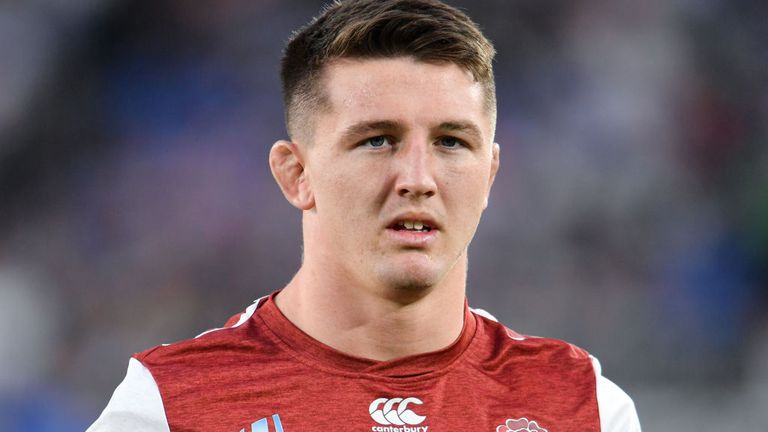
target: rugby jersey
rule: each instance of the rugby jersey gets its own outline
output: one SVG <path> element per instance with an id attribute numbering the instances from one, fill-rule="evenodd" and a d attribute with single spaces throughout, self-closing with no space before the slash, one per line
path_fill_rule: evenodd
<path id="1" fill-rule="evenodd" d="M 195 431 L 256 432 L 358 431 L 389 432 L 446 432 L 450 431 L 499 432 L 543 432 L 569 431 L 640 432 L 640 428 L 633 402 L 622 390 L 601 375 L 599 362 L 582 349 L 562 341 L 521 335 L 503 326 L 486 313 L 466 307 L 463 330 L 455 342 L 442 350 L 380 362 L 345 354 L 323 344 L 298 329 L 280 311 L 273 300 L 277 293 L 258 301 L 228 321 L 225 326 L 189 340 L 156 347 L 132 356 L 126 376 L 89 432 L 116 431 L 190 432 Z"/>

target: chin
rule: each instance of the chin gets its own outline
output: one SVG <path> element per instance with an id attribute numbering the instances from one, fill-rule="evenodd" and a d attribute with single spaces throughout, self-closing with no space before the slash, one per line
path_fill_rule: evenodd
<path id="1" fill-rule="evenodd" d="M 427 291 L 437 284 L 434 278 L 420 277 L 403 277 L 401 274 L 401 277 L 389 281 L 388 286 L 390 286 L 393 290 L 414 293 Z"/>
<path id="2" fill-rule="evenodd" d="M 414 295 L 425 294 L 439 282 L 441 274 L 435 267 L 434 263 L 422 263 L 410 262 L 405 264 L 395 265 L 390 265 L 384 269 L 380 269 L 378 276 L 385 286 L 389 287 L 393 293 L 397 293 Z"/>

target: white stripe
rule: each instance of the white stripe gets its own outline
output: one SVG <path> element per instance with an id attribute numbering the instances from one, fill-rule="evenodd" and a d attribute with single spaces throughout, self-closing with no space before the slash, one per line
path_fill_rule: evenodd
<path id="1" fill-rule="evenodd" d="M 196 336 L 195 338 L 198 338 L 209 333 L 216 331 L 229 329 L 238 327 L 243 324 L 251 318 L 263 300 L 269 297 L 265 296 L 254 301 L 240 316 L 237 322 L 233 325 L 229 327 L 224 327 L 211 329 L 204 332 Z"/>
<path id="2" fill-rule="evenodd" d="M 475 314 L 486 318 L 495 322 L 499 321 L 491 314 L 485 310 L 479 309 L 470 308 L 470 311 Z M 521 335 L 517 336 L 513 336 L 513 333 L 518 334 L 507 328 L 507 332 L 510 338 L 517 341 L 522 341 L 526 339 L 526 337 Z"/>
<path id="3" fill-rule="evenodd" d="M 498 322 L 498 320 L 491 314 L 485 310 L 484 309 L 480 309 L 470 308 L 470 311 L 476 314 L 496 322 Z"/>

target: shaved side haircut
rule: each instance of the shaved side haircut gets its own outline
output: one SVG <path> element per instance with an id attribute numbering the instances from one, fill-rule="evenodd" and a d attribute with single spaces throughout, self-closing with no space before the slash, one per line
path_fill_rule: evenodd
<path id="1" fill-rule="evenodd" d="M 409 57 L 428 63 L 452 63 L 469 72 L 484 88 L 486 107 L 495 119 L 496 108 L 495 85 L 492 67 L 495 49 L 473 21 L 461 10 L 435 0 L 338 0 L 328 6 L 305 27 L 294 33 L 285 49 L 281 64 L 281 79 L 287 131 L 292 140 L 302 137 L 312 140 L 305 133 L 311 126 L 314 113 L 328 106 L 321 85 L 324 66 L 336 59 L 342 58 L 363 59 Z"/>

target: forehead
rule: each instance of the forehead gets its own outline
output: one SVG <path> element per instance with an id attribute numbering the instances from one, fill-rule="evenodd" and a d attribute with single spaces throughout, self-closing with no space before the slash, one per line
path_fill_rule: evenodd
<path id="1" fill-rule="evenodd" d="M 476 123 L 486 137 L 491 137 L 491 113 L 486 109 L 483 86 L 475 80 L 469 72 L 452 63 L 429 63 L 416 60 L 410 57 L 359 59 L 338 59 L 325 66 L 322 79 L 323 96 L 328 110 L 320 112 L 320 118 L 336 127 L 360 121 L 396 121 L 414 125 L 431 125 L 451 121 L 463 121 Z"/>

